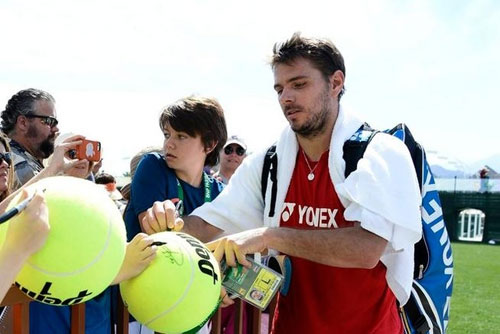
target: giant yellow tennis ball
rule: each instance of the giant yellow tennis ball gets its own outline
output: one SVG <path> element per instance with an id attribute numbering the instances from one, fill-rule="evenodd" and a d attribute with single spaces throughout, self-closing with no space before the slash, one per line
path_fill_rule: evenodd
<path id="1" fill-rule="evenodd" d="M 153 330 L 163 333 L 182 333 L 193 329 L 203 323 L 217 307 L 221 286 L 221 277 L 218 263 L 202 242 L 191 236 L 183 233 L 167 232 L 162 232 L 152 235 L 155 241 L 164 244 L 159 246 L 154 260 L 141 274 L 120 284 L 121 295 L 130 312 L 137 320 Z"/>
<path id="2" fill-rule="evenodd" d="M 16 278 L 16 285 L 31 298 L 44 303 L 55 305 L 71 305 L 86 301 L 96 296 L 104 290 L 116 276 L 124 259 L 126 243 L 124 224 L 119 211 L 114 203 L 102 188 L 89 181 L 72 177 L 59 176 L 44 179 L 28 187 L 27 191 L 31 194 L 37 189 L 45 189 L 44 194 L 49 212 L 49 223 L 51 228 L 45 244 L 39 251 L 30 257 Z M 3 225 L 15 223 L 17 219 L 22 219 L 26 217 L 22 212 Z M 0 245 L 4 242 L 6 226 L 2 226 L 0 234 Z M 10 208 L 19 202 L 19 196 L 11 202 Z"/>

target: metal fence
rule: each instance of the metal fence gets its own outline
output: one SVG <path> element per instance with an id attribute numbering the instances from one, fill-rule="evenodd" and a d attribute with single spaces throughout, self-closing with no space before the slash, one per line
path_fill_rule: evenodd
<path id="1" fill-rule="evenodd" d="M 0 334 L 29 334 L 29 304 L 32 300 L 22 293 L 17 287 L 13 285 L 4 300 L 0 302 L 0 306 L 10 306 L 9 313 L 3 323 L 4 327 Z M 269 321 L 262 322 L 262 312 L 258 309 L 240 300 L 236 300 L 234 334 L 243 334 L 243 322 L 246 317 L 246 333 L 251 334 L 269 333 L 276 303 L 276 297 L 271 303 L 269 307 L 270 313 L 267 317 Z M 85 334 L 85 303 L 75 305 L 71 306 L 71 327 L 70 334 Z M 129 316 L 128 312 L 119 294 L 117 299 L 117 318 L 116 325 L 112 326 L 111 334 L 128 334 Z M 220 309 L 211 320 L 211 334 L 222 334 Z M 245 318 L 243 315 L 245 309 L 247 310 Z"/>

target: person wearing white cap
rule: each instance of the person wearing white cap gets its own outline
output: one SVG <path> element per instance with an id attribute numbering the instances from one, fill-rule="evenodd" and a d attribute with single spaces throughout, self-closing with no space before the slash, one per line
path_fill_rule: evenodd
<path id="1" fill-rule="evenodd" d="M 225 184 L 227 184 L 232 176 L 236 170 L 241 164 L 246 155 L 247 146 L 242 139 L 235 135 L 229 137 L 223 148 L 220 153 L 220 166 L 219 171 L 214 174 L 214 177 L 219 180 Z"/>

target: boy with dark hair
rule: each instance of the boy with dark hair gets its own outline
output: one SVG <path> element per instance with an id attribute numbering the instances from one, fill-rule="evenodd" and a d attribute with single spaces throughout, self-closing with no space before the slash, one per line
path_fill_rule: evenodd
<path id="1" fill-rule="evenodd" d="M 167 124 L 177 131 L 182 131 L 192 137 L 199 135 L 204 146 L 208 153 L 205 160 L 204 166 L 213 166 L 217 164 L 219 160 L 218 153 L 224 145 L 227 137 L 227 130 L 223 110 L 218 101 L 212 98 L 193 96 L 189 96 L 174 103 L 164 108 L 159 120 L 161 130 L 163 130 Z"/>
<path id="2" fill-rule="evenodd" d="M 222 108 L 218 102 L 213 98 L 189 96 L 165 107 L 159 119 L 160 128 L 164 135 L 163 152 L 159 154 L 154 152 L 145 155 L 139 163 L 131 184 L 130 200 L 124 214 L 127 231 L 127 236 L 129 240 L 141 231 L 140 223 L 146 215 L 148 210 L 158 201 L 177 200 L 178 214 L 182 215 L 188 214 L 201 205 L 212 200 L 221 192 L 223 185 L 204 172 L 204 166 L 212 166 L 217 163 L 220 150 L 226 142 L 227 136 L 226 124 Z M 142 325 L 135 323 L 131 325 L 132 333 L 148 331 Z M 199 333 L 209 333 L 205 326 Z"/>

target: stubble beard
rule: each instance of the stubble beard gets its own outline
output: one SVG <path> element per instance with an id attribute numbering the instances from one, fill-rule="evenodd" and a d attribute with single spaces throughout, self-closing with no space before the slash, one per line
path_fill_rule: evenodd
<path id="1" fill-rule="evenodd" d="M 329 105 L 329 98 L 326 90 L 321 94 L 320 99 L 319 112 L 315 113 L 310 111 L 310 118 L 306 120 L 303 124 L 297 125 L 291 124 L 291 127 L 294 132 L 301 137 L 310 139 L 315 137 L 322 133 L 326 130 L 327 122 L 329 116 L 332 111 L 330 110 Z"/>

